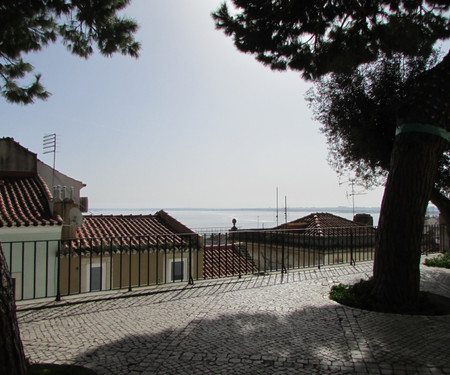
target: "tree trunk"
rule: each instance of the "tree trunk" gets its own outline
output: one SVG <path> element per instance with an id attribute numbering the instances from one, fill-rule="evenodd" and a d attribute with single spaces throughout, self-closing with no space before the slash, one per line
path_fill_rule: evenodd
<path id="1" fill-rule="evenodd" d="M 391 157 L 391 166 L 383 199 L 379 222 L 379 231 L 377 240 L 374 267 L 374 294 L 377 302 L 389 310 L 398 311 L 403 311 L 416 306 L 418 298 L 420 277 L 420 245 L 424 222 L 424 217 L 434 182 L 439 159 L 447 142 L 438 136 L 415 132 L 408 132 L 397 135 Z"/>
<path id="2" fill-rule="evenodd" d="M 446 132 L 449 123 L 450 75 L 450 53 L 437 65 L 410 82 L 407 89 L 408 100 L 398 111 L 398 125 L 410 124 L 409 131 L 403 132 L 396 136 L 391 156 L 390 167 L 381 209 L 374 264 L 373 291 L 376 302 L 385 309 L 393 311 L 406 311 L 417 306 L 419 293 L 420 275 L 420 246 L 426 209 L 434 183 L 439 160 L 448 142 L 444 138 L 448 136 Z"/>
<path id="3" fill-rule="evenodd" d="M 0 293 L 0 325 L 1 329 L 0 334 L 0 374 L 13 375 L 19 375 L 26 374 L 27 368 L 23 348 L 20 337 L 15 307 L 15 299 L 7 263 L 0 244 L 0 274 L 1 278 Z"/>

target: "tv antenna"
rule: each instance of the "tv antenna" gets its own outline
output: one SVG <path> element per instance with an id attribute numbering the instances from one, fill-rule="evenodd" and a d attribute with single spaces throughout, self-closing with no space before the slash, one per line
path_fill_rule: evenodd
<path id="1" fill-rule="evenodd" d="M 276 224 L 278 228 L 279 223 L 278 208 L 278 187 L 276 187 Z"/>
<path id="2" fill-rule="evenodd" d="M 285 214 L 284 212 L 285 218 L 285 224 L 287 224 L 288 220 L 287 204 L 287 196 L 285 196 Z"/>
<path id="3" fill-rule="evenodd" d="M 52 177 L 52 181 L 51 192 L 55 184 L 54 183 L 55 170 L 56 162 L 56 157 L 57 141 L 57 137 L 56 133 L 52 133 L 54 134 L 50 134 L 44 135 L 43 140 L 43 154 L 49 154 L 53 153 L 53 166 Z"/>
<path id="4" fill-rule="evenodd" d="M 53 153 L 54 157 L 53 158 L 53 169 L 55 169 L 56 155 L 56 150 L 57 146 L 56 139 L 57 137 L 55 133 L 52 134 L 44 135 L 43 140 L 43 154 L 48 154 Z"/>
<path id="5" fill-rule="evenodd" d="M 348 193 L 348 191 L 346 191 L 346 195 L 347 199 L 350 197 L 352 197 L 352 210 L 353 218 L 355 215 L 355 198 L 354 200 L 355 195 L 364 195 L 368 193 L 360 192 L 355 192 L 354 187 L 355 178 L 346 181 L 342 182 L 339 183 L 340 186 L 345 183 L 350 183 L 351 185 L 351 193 Z"/>

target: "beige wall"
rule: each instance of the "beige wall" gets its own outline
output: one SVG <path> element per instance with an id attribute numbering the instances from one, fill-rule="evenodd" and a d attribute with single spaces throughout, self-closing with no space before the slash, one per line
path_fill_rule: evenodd
<path id="1" fill-rule="evenodd" d="M 171 277 L 171 262 L 183 259 L 185 263 L 184 281 L 188 281 L 189 277 L 188 269 L 189 261 L 189 252 L 158 252 L 159 253 L 142 251 L 140 254 L 136 252 L 132 254 L 128 253 L 99 256 L 82 256 L 81 258 L 77 256 L 66 256 L 61 259 L 61 278 L 60 286 L 62 295 L 67 295 L 69 282 L 70 280 L 70 294 L 90 291 L 90 273 L 91 263 L 94 267 L 102 265 L 102 270 L 101 274 L 103 290 L 128 288 L 130 283 L 130 261 L 131 263 L 131 287 L 160 284 L 172 282 Z M 203 277 L 203 250 L 197 251 L 196 249 L 192 251 L 192 276 L 194 280 L 199 279 Z"/>
<path id="2" fill-rule="evenodd" d="M 350 263 L 352 258 L 352 251 L 348 248 L 338 248 L 327 250 L 318 250 L 318 249 L 267 243 L 247 243 L 246 246 L 249 254 L 258 268 L 260 272 L 265 272 L 279 270 L 282 268 L 283 262 L 286 269 L 311 267 L 321 265 L 344 263 Z M 374 250 L 373 246 L 368 248 L 356 248 L 353 252 L 353 260 L 360 261 L 373 259 Z"/>

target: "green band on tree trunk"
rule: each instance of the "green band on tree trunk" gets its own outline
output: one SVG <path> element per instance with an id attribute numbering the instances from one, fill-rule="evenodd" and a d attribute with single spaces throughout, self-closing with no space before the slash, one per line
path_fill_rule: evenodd
<path id="1" fill-rule="evenodd" d="M 427 124 L 415 123 L 408 123 L 400 126 L 396 128 L 396 135 L 406 132 L 419 132 L 431 134 L 441 137 L 446 140 L 450 142 L 450 132 L 442 128 L 435 126 Z"/>

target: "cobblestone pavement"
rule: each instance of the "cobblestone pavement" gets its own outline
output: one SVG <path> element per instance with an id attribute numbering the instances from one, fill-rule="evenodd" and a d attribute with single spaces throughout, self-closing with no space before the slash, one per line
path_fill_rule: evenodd
<path id="1" fill-rule="evenodd" d="M 328 299 L 329 288 L 332 284 L 355 282 L 372 274 L 372 262 L 355 265 L 296 271 L 291 271 L 283 276 L 279 274 L 233 279 L 197 282 L 194 286 L 174 288 L 160 287 L 152 291 L 166 290 L 162 293 L 137 294 L 129 298 L 115 298 L 117 293 L 105 300 L 89 301 L 85 297 L 71 300 L 62 304 L 50 303 L 38 305 L 18 303 L 18 318 L 26 355 L 33 362 L 77 364 L 94 369 L 99 374 L 352 374 L 450 374 L 450 316 L 416 316 L 376 313 L 342 306 Z M 450 297 L 450 270 L 436 269 L 422 266 L 422 288 Z"/>

